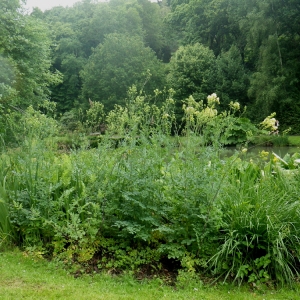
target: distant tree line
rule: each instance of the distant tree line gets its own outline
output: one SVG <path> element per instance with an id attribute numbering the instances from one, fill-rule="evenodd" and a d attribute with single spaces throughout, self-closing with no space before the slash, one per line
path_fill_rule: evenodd
<path id="1" fill-rule="evenodd" d="M 300 19 L 300 0 L 264 0 L 164 0 L 154 3 L 147 0 L 111 0 L 107 3 L 85 0 L 77 3 L 72 7 L 57 7 L 43 12 L 36 7 L 29 16 L 22 8 L 22 1 L 14 0 L 0 0 L 0 106 L 2 119 L 10 106 L 21 109 L 30 105 L 38 105 L 47 99 L 56 102 L 58 112 L 62 114 L 77 108 L 87 108 L 89 104 L 88 99 L 101 102 L 107 111 L 113 108 L 114 104 L 122 104 L 126 100 L 128 88 L 134 84 L 142 93 L 151 94 L 154 89 L 174 88 L 178 108 L 182 107 L 182 101 L 192 95 L 196 101 L 205 100 L 207 95 L 215 93 L 220 97 L 221 109 L 225 109 L 231 101 L 238 101 L 243 106 L 247 106 L 246 114 L 253 122 L 261 122 L 266 116 L 275 111 L 283 129 L 291 126 L 294 134 L 300 133 Z"/>

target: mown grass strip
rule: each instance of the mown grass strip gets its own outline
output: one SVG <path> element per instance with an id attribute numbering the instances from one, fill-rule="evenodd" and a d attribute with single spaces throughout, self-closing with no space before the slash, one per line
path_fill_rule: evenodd
<path id="1" fill-rule="evenodd" d="M 11 251 L 0 254 L 0 299 L 15 299 L 84 299 L 159 299 L 192 299 L 217 300 L 246 299 L 244 300 L 261 299 L 277 300 L 284 299 L 298 299 L 300 287 L 296 285 L 294 290 L 281 290 L 277 291 L 273 290 L 264 291 L 260 290 L 255 291 L 251 291 L 248 285 L 241 288 L 234 287 L 229 285 L 217 287 L 190 286 L 183 289 L 177 289 L 163 284 L 162 280 L 158 279 L 149 281 L 138 282 L 130 276 L 113 277 L 106 274 L 76 278 L 70 276 L 67 272 L 44 260 L 26 256 L 18 251 Z"/>
<path id="2" fill-rule="evenodd" d="M 293 146 L 299 146 L 300 148 L 300 136 L 289 136 L 288 139 L 290 145 Z"/>

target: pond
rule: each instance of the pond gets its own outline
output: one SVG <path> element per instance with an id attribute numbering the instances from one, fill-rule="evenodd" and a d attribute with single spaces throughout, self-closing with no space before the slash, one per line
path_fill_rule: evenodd
<path id="1" fill-rule="evenodd" d="M 287 154 L 293 155 L 295 153 L 300 153 L 300 147 L 276 146 L 269 147 L 265 146 L 252 146 L 248 148 L 246 155 L 247 157 L 251 157 L 259 155 L 260 152 L 265 151 L 271 153 L 273 152 L 282 158 Z M 224 148 L 224 155 L 227 156 L 232 156 L 238 149 L 234 147 L 226 147 L 228 148 Z"/>

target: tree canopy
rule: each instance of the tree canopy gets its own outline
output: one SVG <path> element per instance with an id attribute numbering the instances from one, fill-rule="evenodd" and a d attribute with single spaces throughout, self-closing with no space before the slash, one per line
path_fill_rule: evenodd
<path id="1" fill-rule="evenodd" d="M 3 68 L 0 75 L 2 79 L 1 86 L 6 91 L 2 94 L 1 101 L 7 101 L 11 104 L 25 107 L 31 104 L 35 105 L 50 97 L 50 86 L 55 83 L 59 82 L 60 78 L 59 74 L 50 71 L 51 64 L 50 51 L 50 47 L 52 43 L 47 25 L 43 22 L 34 18 L 34 17 L 22 14 L 18 1 L 13 1 L 1 0 L 1 5 L 0 46 L 1 64 Z M 13 94 L 13 98 L 8 96 Z"/>
<path id="2" fill-rule="evenodd" d="M 217 92 L 224 107 L 231 101 L 238 101 L 247 108 L 247 116 L 256 122 L 261 122 L 263 117 L 275 111 L 283 129 L 291 126 L 294 133 L 300 132 L 300 102 L 300 87 L 299 83 L 300 71 L 299 51 L 300 37 L 300 4 L 298 0 L 285 1 L 281 0 L 163 0 L 156 3 L 145 0 L 111 0 L 107 3 L 88 0 L 80 1 L 71 7 L 55 7 L 44 12 L 36 8 L 29 16 L 22 8 L 23 1 L 13 0 L 0 0 L 0 88 L 1 102 L 24 108 L 32 104 L 36 105 L 47 98 L 57 103 L 58 112 L 64 113 L 76 107 L 87 105 L 88 98 L 103 102 L 107 110 L 126 99 L 126 92 L 133 83 L 147 93 L 166 87 L 174 88 L 178 107 L 182 106 L 182 100 L 192 95 L 199 100 L 205 100 L 206 95 Z M 148 78 L 148 70 L 152 75 Z"/>
<path id="3" fill-rule="evenodd" d="M 81 74 L 83 81 L 83 98 L 87 100 L 89 98 L 93 100 L 102 102 L 107 109 L 112 109 L 114 104 L 118 104 L 123 103 L 127 93 L 128 87 L 135 85 L 141 90 L 152 92 L 157 87 L 161 86 L 164 79 L 164 75 L 162 63 L 156 57 L 154 51 L 144 45 L 143 41 L 137 36 L 130 36 L 122 34 L 108 34 L 102 44 L 101 44 L 94 50 Z"/>

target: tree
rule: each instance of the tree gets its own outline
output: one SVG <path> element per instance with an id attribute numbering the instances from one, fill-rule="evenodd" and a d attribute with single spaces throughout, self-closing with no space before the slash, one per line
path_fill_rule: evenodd
<path id="1" fill-rule="evenodd" d="M 50 48 L 51 42 L 48 29 L 42 21 L 22 13 L 22 8 L 19 1 L 15 0 L 0 0 L 0 139 L 6 146 L 10 143 L 15 143 L 17 139 L 15 134 L 19 128 L 20 111 L 31 105 L 37 107 L 50 97 L 50 85 L 59 82 L 59 74 L 50 72 L 51 61 L 50 56 Z"/>
<path id="2" fill-rule="evenodd" d="M 162 16 L 160 12 L 160 8 L 157 3 L 153 3 L 147 0 L 137 0 L 136 8 L 140 16 L 142 22 L 142 26 L 144 33 L 144 38 L 145 44 L 155 51 L 158 56 L 160 57 L 164 56 L 162 52 L 165 45 L 165 40 L 163 34 L 164 25 Z"/>
<path id="3" fill-rule="evenodd" d="M 214 51 L 215 55 L 219 55 L 222 50 L 227 51 L 234 42 L 239 34 L 239 28 L 237 20 L 235 18 L 231 18 L 230 12 L 232 8 L 232 0 L 190 0 L 183 1 L 173 0 L 171 3 L 172 11 L 167 18 L 167 22 L 172 25 L 174 29 L 177 33 L 183 44 L 193 44 L 197 42 L 202 44 L 208 47 Z"/>
<path id="4" fill-rule="evenodd" d="M 125 5 L 124 1 L 118 3 L 111 2 L 107 3 L 98 3 L 94 8 L 94 10 L 91 16 L 85 15 L 80 18 L 77 22 L 80 29 L 78 32 L 78 37 L 80 41 L 84 46 L 84 51 L 88 58 L 92 53 L 92 49 L 95 48 L 104 41 L 106 35 L 112 33 L 128 34 L 133 35 L 143 36 L 142 22 L 138 12 L 134 7 Z"/>
<path id="5" fill-rule="evenodd" d="M 299 28 L 300 16 L 300 3 L 296 1 L 268 0 L 262 2 L 256 1 L 255 10 L 258 14 L 253 14 L 253 10 L 248 10 L 247 18 L 252 25 L 247 34 L 247 48 L 251 51 L 247 51 L 255 58 L 255 69 L 251 78 L 251 84 L 248 93 L 254 102 L 252 109 L 252 116 L 261 119 L 275 110 L 282 128 L 292 126 L 294 133 L 299 133 L 300 129 L 298 120 L 300 116 L 300 103 L 299 99 L 300 91 L 299 85 L 300 67 L 299 59 L 300 33 Z"/>
<path id="6" fill-rule="evenodd" d="M 0 11 L 1 9 L 0 18 L 0 52 L 6 63 L 6 68 L 8 62 L 12 66 L 13 77 L 9 74 L 11 88 L 14 88 L 14 97 L 9 100 L 11 105 L 26 107 L 31 104 L 36 105 L 49 98 L 50 91 L 49 86 L 55 82 L 59 82 L 59 76 L 50 72 L 49 69 L 51 64 L 50 55 L 50 49 L 51 41 L 49 37 L 49 33 L 47 28 L 43 22 L 27 15 L 23 15 L 18 1 L 1 0 Z M 8 101 L 3 96 L 0 101 Z M 8 81 L 3 81 L 2 84 L 8 84 Z"/>
<path id="7" fill-rule="evenodd" d="M 215 80 L 214 80 L 216 69 L 216 59 L 213 52 L 208 48 L 198 43 L 192 45 L 182 46 L 178 49 L 172 57 L 169 66 L 168 83 L 176 92 L 176 99 L 183 100 L 187 98 L 191 95 L 197 100 L 201 100 L 206 99 L 207 95 L 215 91 Z"/>
<path id="8" fill-rule="evenodd" d="M 57 108 L 58 112 L 65 112 L 72 109 L 77 99 L 78 101 L 82 86 L 82 82 L 79 73 L 83 68 L 87 60 L 85 56 L 82 43 L 79 41 L 77 33 L 73 29 L 71 23 L 55 22 L 52 26 L 55 42 L 57 46 L 53 49 L 52 70 L 59 70 L 63 75 L 63 81 L 58 85 L 52 87 L 51 99 L 57 103 Z"/>
<path id="9" fill-rule="evenodd" d="M 152 91 L 156 88 L 162 88 L 164 79 L 163 64 L 156 58 L 155 54 L 149 47 L 145 47 L 141 37 L 121 34 L 110 34 L 106 36 L 105 41 L 96 48 L 87 63 L 82 73 L 83 87 L 82 95 L 86 102 L 89 98 L 93 101 L 98 101 L 102 102 L 107 110 L 112 109 L 114 105 L 124 103 L 128 88 L 134 84 L 140 89 L 143 89 L 145 92 Z M 147 79 L 148 69 L 151 74 L 150 80 Z"/>
<path id="10" fill-rule="evenodd" d="M 248 105 L 248 99 L 247 92 L 249 85 L 249 77 L 244 67 L 241 55 L 239 50 L 236 46 L 232 46 L 228 51 L 220 54 L 217 59 L 216 88 L 217 95 L 221 98 L 221 108 L 227 110 L 228 106 L 231 101 L 235 102 L 236 101 L 244 105 Z"/>
<path id="11" fill-rule="evenodd" d="M 106 35 L 113 33 L 135 36 L 139 36 L 144 42 L 144 44 L 155 50 L 157 55 L 164 55 L 160 52 L 163 42 L 161 41 L 162 25 L 162 18 L 160 18 L 159 6 L 146 0 L 124 1 L 111 1 L 108 3 L 95 3 L 89 0 L 76 3 L 73 7 L 69 8 L 56 7 L 44 13 L 44 18 L 48 23 L 53 32 L 53 36 L 56 46 L 53 50 L 53 57 L 52 68 L 60 71 L 63 75 L 63 81 L 60 85 L 52 87 L 52 100 L 58 103 L 57 107 L 59 112 L 65 112 L 73 108 L 78 102 L 82 87 L 82 80 L 79 75 L 87 61 L 99 44 L 103 44 Z"/>
<path id="12" fill-rule="evenodd" d="M 169 86 L 175 90 L 176 107 L 175 112 L 179 122 L 183 115 L 182 106 L 182 101 L 191 96 L 197 101 L 206 99 L 207 95 L 212 94 L 215 90 L 216 61 L 213 51 L 199 43 L 197 43 L 192 45 L 182 46 L 178 49 L 172 57 L 169 66 L 169 73 L 167 79 Z"/>
<path id="13" fill-rule="evenodd" d="M 14 63 L 11 59 L 3 57 L 0 56 L 0 103 L 2 102 L 1 100 L 3 99 L 7 99 L 7 100 L 12 97 L 16 96 L 16 91 L 14 87 L 13 88 L 15 81 L 15 67 Z"/>
<path id="14" fill-rule="evenodd" d="M 90 51 L 98 45 L 98 44 L 103 42 L 105 35 L 112 33 L 118 33 L 142 36 L 144 43 L 156 52 L 157 56 L 162 56 L 162 50 L 165 45 L 165 41 L 163 35 L 163 19 L 160 10 L 160 6 L 156 3 L 152 3 L 147 0 L 136 0 L 118 1 L 114 0 L 107 3 L 98 3 L 95 7 L 93 14 L 89 19 L 84 18 L 82 29 L 80 35 L 80 41 L 89 48 Z"/>
<path id="15" fill-rule="evenodd" d="M 14 86 L 15 82 L 17 69 L 14 60 L 10 57 L 9 53 L 9 49 L 12 47 L 11 42 L 12 37 L 16 32 L 16 22 L 13 21 L 18 19 L 18 15 L 17 11 L 20 7 L 18 0 L 12 1 L 0 0 L 0 106 L 5 101 L 11 101 L 11 97 L 15 97 L 17 91 Z"/>

